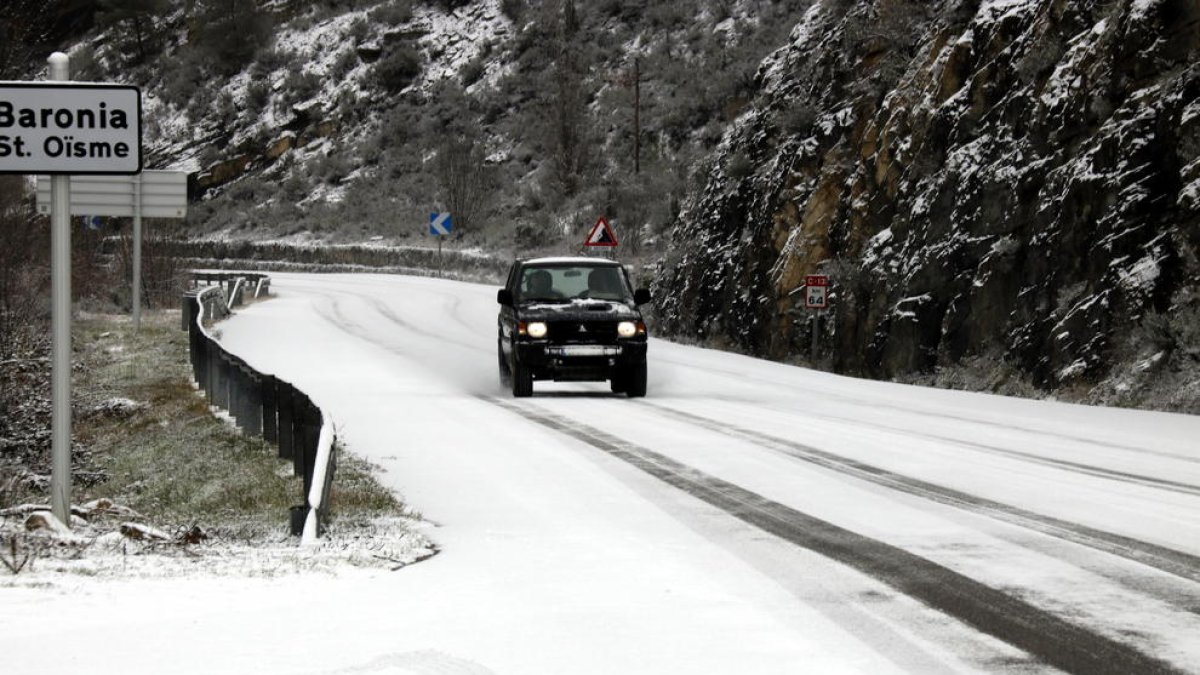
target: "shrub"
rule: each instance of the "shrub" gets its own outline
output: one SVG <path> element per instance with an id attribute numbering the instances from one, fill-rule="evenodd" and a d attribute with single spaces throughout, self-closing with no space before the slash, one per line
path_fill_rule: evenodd
<path id="1" fill-rule="evenodd" d="M 354 49 L 346 49 L 340 53 L 331 66 L 330 75 L 334 80 L 340 80 L 347 76 L 358 64 L 358 55 Z"/>
<path id="2" fill-rule="evenodd" d="M 500 8 L 503 15 L 515 24 L 519 23 L 526 7 L 525 0 L 501 0 Z"/>
<path id="3" fill-rule="evenodd" d="M 481 79 L 485 72 L 484 60 L 480 58 L 474 58 L 463 66 L 460 72 L 460 76 L 464 87 L 470 86 Z"/>
<path id="4" fill-rule="evenodd" d="M 286 105 L 291 106 L 310 99 L 320 91 L 321 85 L 321 77 L 311 72 L 293 71 L 285 78 L 283 89 L 283 97 Z"/>
<path id="5" fill-rule="evenodd" d="M 276 47 L 268 47 L 258 51 L 255 58 L 255 62 L 251 73 L 252 79 L 258 80 L 263 78 L 275 71 L 288 66 L 294 58 L 294 52 Z"/>
<path id="6" fill-rule="evenodd" d="M 370 26 L 366 19 L 360 18 L 352 23 L 349 29 L 349 36 L 353 39 L 355 44 L 360 44 L 368 39 L 370 32 Z"/>
<path id="7" fill-rule="evenodd" d="M 420 74 L 420 58 L 414 49 L 409 46 L 404 46 L 395 49 L 375 64 L 373 71 L 374 81 L 377 86 L 391 93 L 399 92 L 408 86 Z"/>
<path id="8" fill-rule="evenodd" d="M 407 0 L 392 0 L 394 1 L 379 5 L 367 15 L 371 23 L 394 26 L 409 22 L 412 18 L 412 10 L 411 3 Z"/>
<path id="9" fill-rule="evenodd" d="M 248 85 L 246 99 L 247 110 L 253 115 L 259 114 L 266 106 L 269 101 L 271 93 L 270 88 L 263 80 L 254 80 Z"/>
<path id="10" fill-rule="evenodd" d="M 731 179 L 739 180 L 749 176 L 753 171 L 753 164 L 749 157 L 743 152 L 738 151 L 729 156 L 726 166 L 726 173 Z"/>

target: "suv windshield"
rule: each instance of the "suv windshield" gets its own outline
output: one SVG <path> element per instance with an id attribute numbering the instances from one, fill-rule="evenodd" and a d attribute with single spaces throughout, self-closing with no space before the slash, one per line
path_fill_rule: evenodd
<path id="1" fill-rule="evenodd" d="M 592 299 L 626 301 L 631 300 L 631 293 L 621 269 L 613 265 L 597 266 L 583 264 L 576 265 L 533 266 L 524 268 L 519 285 L 519 300 L 523 302 L 538 301 L 569 301 L 575 299 Z"/>

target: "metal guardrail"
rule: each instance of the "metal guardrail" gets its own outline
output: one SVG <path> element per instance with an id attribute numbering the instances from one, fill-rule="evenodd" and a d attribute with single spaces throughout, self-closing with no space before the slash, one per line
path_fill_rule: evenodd
<path id="1" fill-rule="evenodd" d="M 303 477 L 303 504 L 291 508 L 291 534 L 302 537 L 302 543 L 311 543 L 323 529 L 322 523 L 328 516 L 330 490 L 336 467 L 335 437 L 329 417 L 303 392 L 291 384 L 270 374 L 260 373 L 239 357 L 227 351 L 207 330 L 204 321 L 229 314 L 223 286 L 211 286 L 203 289 L 186 291 L 183 295 L 183 316 L 189 336 L 189 350 L 194 380 L 205 393 L 210 405 L 226 409 L 244 434 L 259 436 L 278 447 L 278 458 L 292 461 L 295 475 Z"/>
<path id="2" fill-rule="evenodd" d="M 216 285 L 224 287 L 228 310 L 244 304 L 244 294 L 251 291 L 255 299 L 269 293 L 270 278 L 267 274 L 251 272 L 212 272 L 190 271 L 189 288 L 193 289 L 209 285 Z"/>

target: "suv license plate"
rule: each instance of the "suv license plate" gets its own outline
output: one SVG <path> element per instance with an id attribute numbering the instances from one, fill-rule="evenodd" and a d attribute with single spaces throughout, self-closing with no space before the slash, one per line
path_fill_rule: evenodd
<path id="1" fill-rule="evenodd" d="M 612 356 L 619 355 L 621 351 L 620 347 L 593 345 L 566 345 L 568 346 L 551 347 L 547 347 L 547 353 L 551 355 L 575 357 L 608 356 Z"/>

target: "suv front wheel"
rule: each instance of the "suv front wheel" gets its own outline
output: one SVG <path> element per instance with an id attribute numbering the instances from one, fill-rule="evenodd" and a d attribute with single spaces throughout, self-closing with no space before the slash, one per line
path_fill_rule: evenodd
<path id="1" fill-rule="evenodd" d="M 509 387 L 511 384 L 512 374 L 498 339 L 497 349 L 499 377 L 500 383 L 502 387 Z"/>
<path id="2" fill-rule="evenodd" d="M 533 377 L 531 371 L 514 358 L 511 370 L 511 379 L 512 393 L 514 397 L 528 397 L 532 395 L 533 389 Z"/>
<path id="3" fill-rule="evenodd" d="M 629 368 L 621 377 L 624 391 L 631 398 L 643 397 L 646 395 L 647 381 L 647 365 L 644 361 Z"/>

